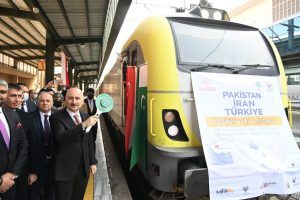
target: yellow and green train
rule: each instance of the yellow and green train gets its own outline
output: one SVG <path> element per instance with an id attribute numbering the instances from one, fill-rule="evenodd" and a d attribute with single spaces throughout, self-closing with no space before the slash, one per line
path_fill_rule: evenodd
<path id="1" fill-rule="evenodd" d="M 225 11 L 208 8 L 197 8 L 199 12 L 183 16 L 168 17 L 156 16 L 149 17 L 140 24 L 125 44 L 122 50 L 122 62 L 118 61 L 102 83 L 102 91 L 110 94 L 114 99 L 115 107 L 108 115 L 123 134 L 125 127 L 125 90 L 124 83 L 126 67 L 131 66 L 141 67 L 146 65 L 146 80 L 147 95 L 146 99 L 147 111 L 146 132 L 141 134 L 145 134 L 146 153 L 142 159 L 146 165 L 142 167 L 144 175 L 154 189 L 167 192 L 183 192 L 188 196 L 200 196 L 208 193 L 208 174 L 200 136 L 196 110 L 191 81 L 191 71 L 200 71 L 210 73 L 221 73 L 228 74 L 237 73 L 241 76 L 245 75 L 254 75 L 278 77 L 282 95 L 282 101 L 287 113 L 288 104 L 287 89 L 283 65 L 279 54 L 275 46 L 259 29 L 241 24 L 230 22 Z M 137 80 L 141 78 L 137 72 Z M 212 19 L 214 16 L 221 20 Z M 144 165 L 139 162 L 139 166 Z"/>

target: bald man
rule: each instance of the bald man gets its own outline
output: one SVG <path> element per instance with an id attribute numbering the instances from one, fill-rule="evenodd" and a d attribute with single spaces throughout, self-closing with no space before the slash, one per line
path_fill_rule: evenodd
<path id="1" fill-rule="evenodd" d="M 89 116 L 85 113 L 80 112 L 79 109 L 84 104 L 83 94 L 81 90 L 77 88 L 69 88 L 66 94 L 65 101 L 66 108 L 50 116 L 50 124 L 53 137 L 53 145 L 54 153 L 53 151 L 55 190 L 55 194 L 56 200 L 82 200 L 85 192 L 89 176 L 89 172 L 96 173 L 96 165 L 97 161 L 95 157 L 95 153 L 93 145 L 93 137 L 91 133 L 85 131 L 87 127 L 95 125 L 98 120 L 97 116 Z"/>
<path id="2" fill-rule="evenodd" d="M 30 200 L 37 200 L 41 199 L 48 200 L 54 200 L 54 191 L 53 180 L 51 170 L 52 146 L 51 131 L 49 122 L 49 118 L 53 112 L 52 108 L 53 106 L 53 99 L 52 95 L 45 91 L 39 93 L 37 101 L 38 110 L 31 113 L 33 120 L 31 124 L 36 142 L 36 156 L 37 176 L 37 180 L 30 186 L 29 192 Z"/>

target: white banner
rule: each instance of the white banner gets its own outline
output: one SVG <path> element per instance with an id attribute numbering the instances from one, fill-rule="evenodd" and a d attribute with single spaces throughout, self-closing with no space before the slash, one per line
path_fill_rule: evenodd
<path id="1" fill-rule="evenodd" d="M 288 194 L 300 191 L 300 152 L 293 136 L 282 104 L 279 87 L 279 77 L 273 77 L 224 74 L 196 72 L 192 72 L 191 76 L 196 107 L 202 142 L 209 173 L 210 198 L 223 200 L 226 199 L 244 199 L 257 196 L 264 194 Z"/>

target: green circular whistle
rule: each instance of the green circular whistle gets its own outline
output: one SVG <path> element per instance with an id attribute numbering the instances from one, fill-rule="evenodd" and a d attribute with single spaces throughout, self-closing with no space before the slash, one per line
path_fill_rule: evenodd
<path id="1" fill-rule="evenodd" d="M 102 113 L 109 112 L 111 109 L 112 111 L 113 105 L 113 100 L 111 96 L 107 94 L 103 93 L 103 94 L 98 95 L 96 99 L 96 106 L 98 110 Z"/>

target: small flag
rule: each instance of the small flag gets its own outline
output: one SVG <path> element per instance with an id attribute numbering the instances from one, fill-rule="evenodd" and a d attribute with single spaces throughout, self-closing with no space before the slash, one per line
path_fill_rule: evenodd
<path id="1" fill-rule="evenodd" d="M 136 122 L 134 128 L 133 136 L 132 149 L 130 165 L 130 170 L 138 163 L 140 162 L 141 166 L 142 167 L 146 168 L 147 146 L 147 69 L 147 65 L 142 65 L 144 66 L 139 67 L 137 72 L 138 76 L 137 80 L 136 97 L 136 118 L 135 116 Z"/>
<path id="2" fill-rule="evenodd" d="M 131 147 L 132 139 L 132 129 L 135 119 L 135 95 L 136 85 L 135 81 L 136 73 L 136 67 L 134 67 L 128 66 L 126 74 L 126 113 L 125 132 L 125 149 L 126 155 Z"/>

